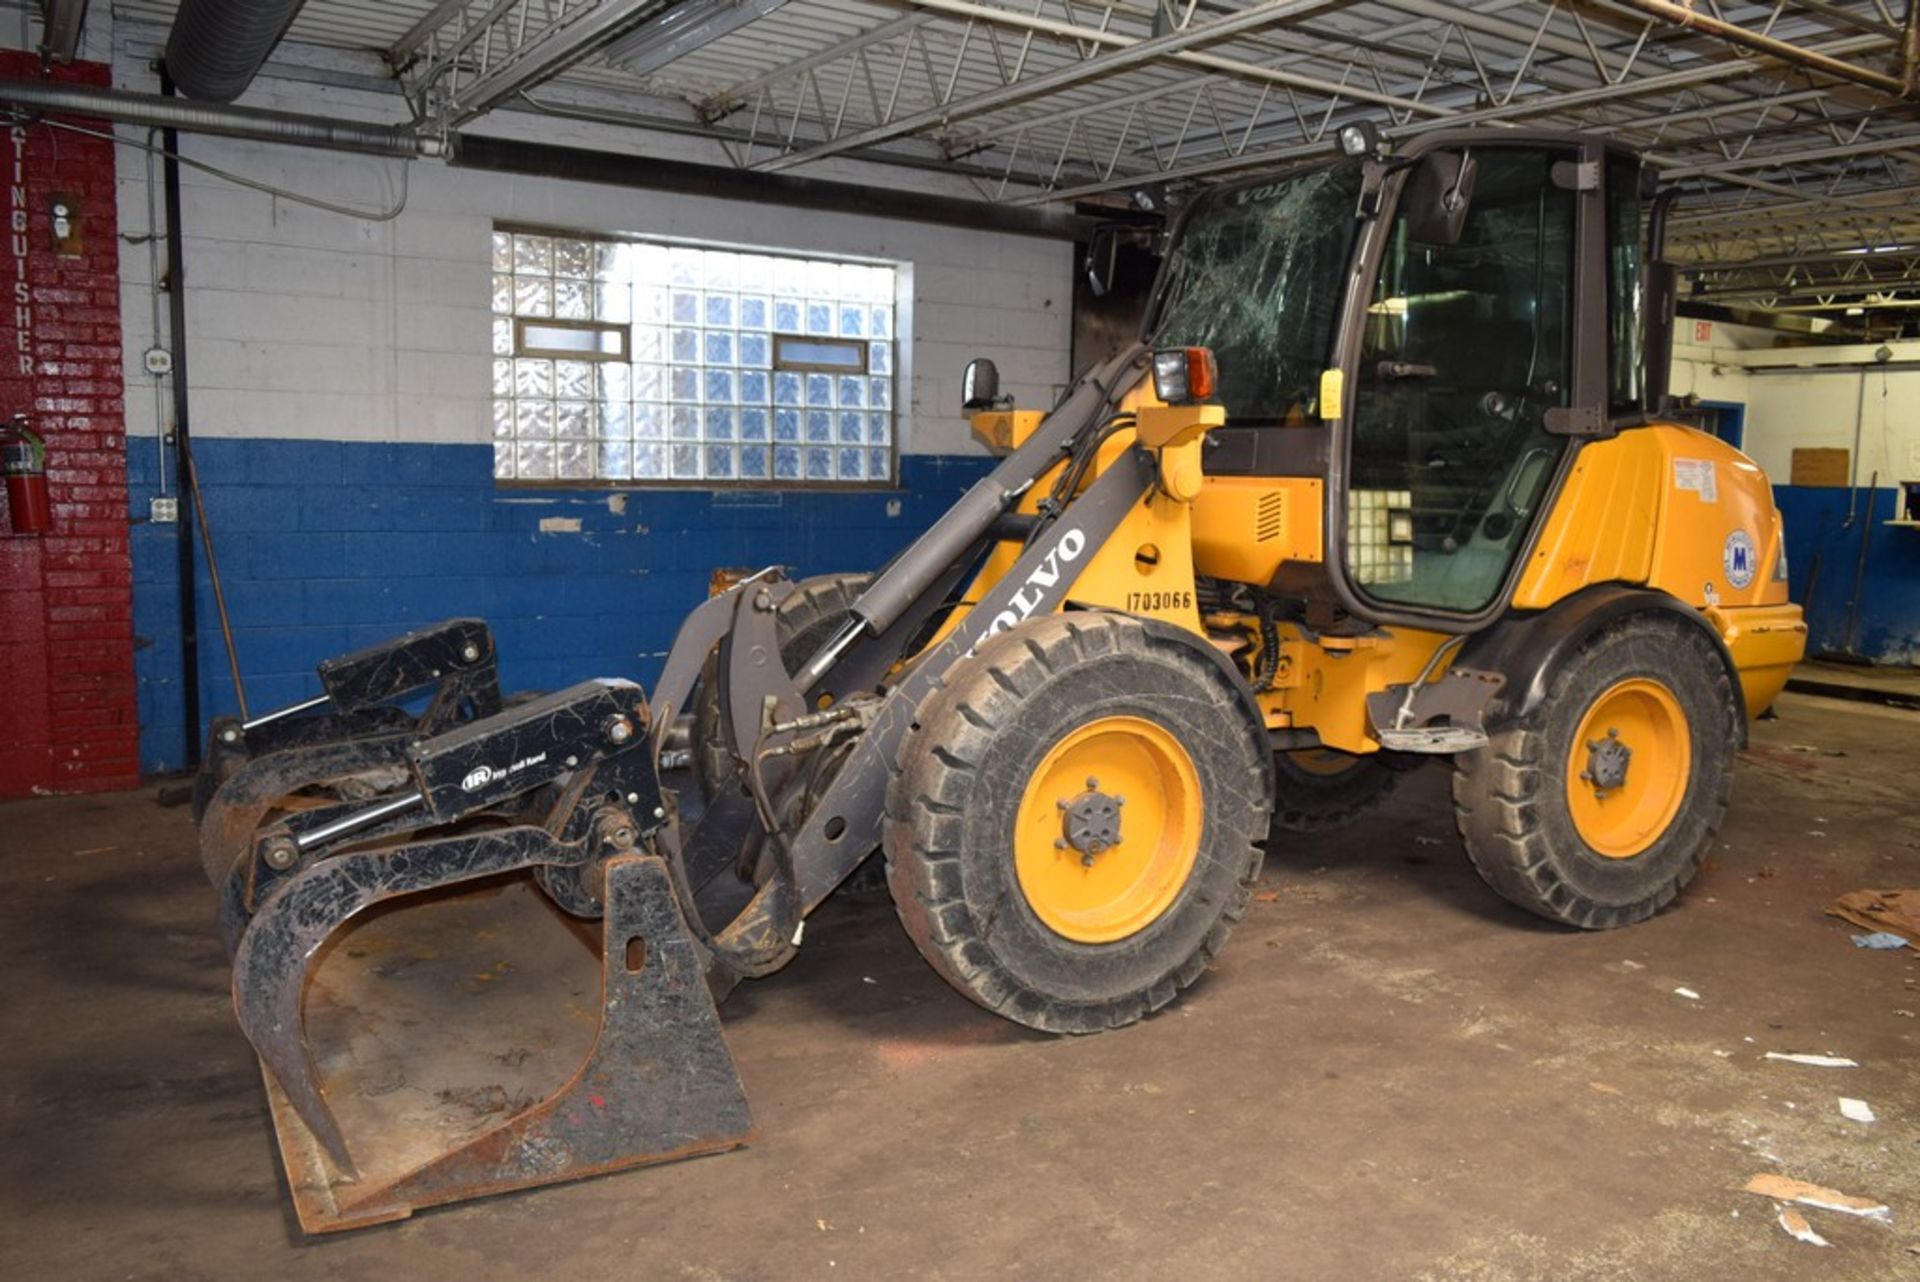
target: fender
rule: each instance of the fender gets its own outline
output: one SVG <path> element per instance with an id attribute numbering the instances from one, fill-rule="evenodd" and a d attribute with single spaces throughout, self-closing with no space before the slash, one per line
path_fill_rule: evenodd
<path id="1" fill-rule="evenodd" d="M 1159 619 L 1131 615 L 1156 637 L 1182 644 L 1205 657 L 1229 682 L 1236 693 L 1243 715 L 1256 727 L 1265 726 L 1265 712 L 1239 666 L 1222 651 L 1189 630 Z M 1268 754 L 1263 786 L 1270 796 L 1275 786 L 1273 758 Z"/>
<path id="2" fill-rule="evenodd" d="M 1488 731 L 1529 715 L 1545 701 L 1551 681 L 1560 664 L 1594 633 L 1631 614 L 1657 613 L 1681 619 L 1710 639 L 1736 694 L 1743 688 L 1739 672 L 1724 639 L 1700 611 L 1668 593 L 1655 589 L 1614 583 L 1594 585 L 1566 598 L 1544 611 L 1525 615 L 1508 615 L 1468 641 L 1452 668 L 1501 673 L 1507 682 L 1486 713 Z M 1748 736 L 1746 717 L 1738 719 L 1737 746 L 1745 748 Z"/>

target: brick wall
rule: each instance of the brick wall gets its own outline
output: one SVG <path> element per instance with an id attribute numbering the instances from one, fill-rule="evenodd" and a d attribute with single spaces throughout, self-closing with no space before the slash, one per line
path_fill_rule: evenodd
<path id="1" fill-rule="evenodd" d="M 138 773 L 121 355 L 114 145 L 43 124 L 13 129 L 0 142 L 8 173 L 9 251 L 0 265 L 9 277 L 0 323 L 0 417 L 24 411 L 45 439 L 54 530 L 44 536 L 0 536 L 0 795 L 133 787 Z M 53 243 L 51 205 L 55 192 L 78 198 L 81 252 L 61 256 Z M 110 83 L 106 65 L 79 63 L 53 70 L 53 78 L 98 85 Z M 0 52 L 0 72 L 14 77 L 39 74 L 36 57 Z"/>

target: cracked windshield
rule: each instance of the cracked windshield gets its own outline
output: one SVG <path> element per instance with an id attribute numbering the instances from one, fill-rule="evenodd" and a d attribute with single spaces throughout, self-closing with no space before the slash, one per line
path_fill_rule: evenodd
<path id="1" fill-rule="evenodd" d="M 1358 163 L 1343 164 L 1223 192 L 1194 213 L 1168 262 L 1155 345 L 1211 347 L 1219 363 L 1222 400 L 1235 424 L 1296 423 L 1319 418 L 1318 377 L 1330 359 L 1348 256 L 1356 227 L 1355 206 L 1362 176 Z"/>

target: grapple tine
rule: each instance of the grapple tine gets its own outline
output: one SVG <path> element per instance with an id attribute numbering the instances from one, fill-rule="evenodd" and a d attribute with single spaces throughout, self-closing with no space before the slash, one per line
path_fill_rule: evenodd
<path id="1" fill-rule="evenodd" d="M 577 864 L 585 859 L 584 847 L 563 845 L 540 828 L 515 827 L 380 850 L 345 854 L 319 862 L 288 879 L 266 900 L 240 939 L 235 955 L 233 991 L 236 1014 L 243 1030 L 299 1116 L 343 1174 L 354 1175 L 353 1159 L 320 1087 L 302 1021 L 302 999 L 310 963 L 329 936 L 353 916 L 382 901 L 543 863 Z"/>
<path id="2" fill-rule="evenodd" d="M 250 851 L 259 823 L 274 803 L 300 787 L 322 784 L 379 767 L 404 766 L 410 734 L 379 735 L 274 752 L 249 762 L 220 785 L 200 821 L 200 849 L 204 871 L 216 889 L 224 886 L 237 858 Z"/>

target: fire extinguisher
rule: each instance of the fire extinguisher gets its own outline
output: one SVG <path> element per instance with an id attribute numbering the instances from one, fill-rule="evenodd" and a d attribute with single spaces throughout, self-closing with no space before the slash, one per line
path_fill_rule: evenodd
<path id="1" fill-rule="evenodd" d="M 43 439 L 28 426 L 23 415 L 15 415 L 11 421 L 0 427 L 0 472 L 4 472 L 11 530 L 15 534 L 45 534 L 52 530 L 52 518 L 45 464 L 45 448 Z"/>

